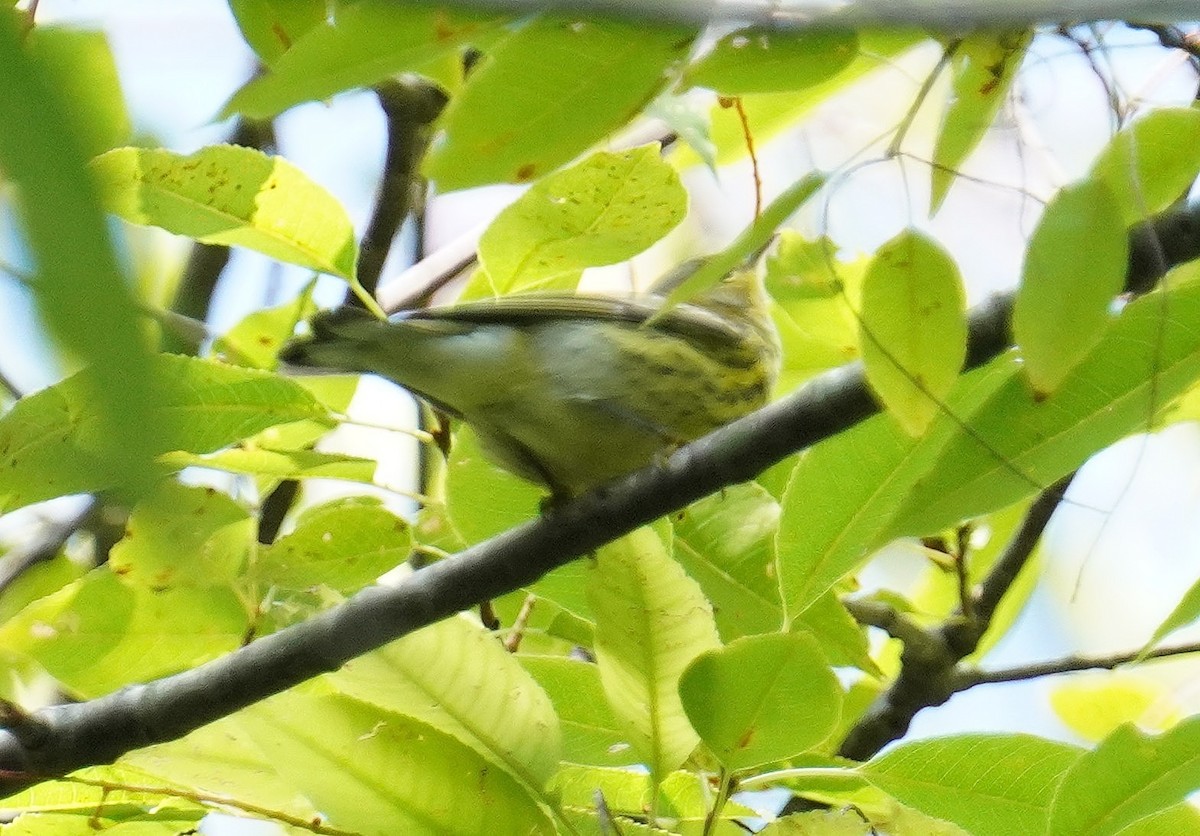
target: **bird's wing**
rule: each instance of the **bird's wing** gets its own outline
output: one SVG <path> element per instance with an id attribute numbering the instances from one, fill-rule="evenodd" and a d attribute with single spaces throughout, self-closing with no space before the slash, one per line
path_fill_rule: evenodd
<path id="1" fill-rule="evenodd" d="M 660 312 L 662 299 L 656 296 L 632 297 L 554 293 L 526 293 L 399 313 L 395 319 L 408 322 L 442 323 L 450 327 L 454 324 L 533 324 L 567 319 L 642 324 Z M 684 304 L 674 307 L 653 322 L 652 328 L 685 338 L 736 346 L 746 337 L 736 324 L 708 309 L 696 305 Z"/>

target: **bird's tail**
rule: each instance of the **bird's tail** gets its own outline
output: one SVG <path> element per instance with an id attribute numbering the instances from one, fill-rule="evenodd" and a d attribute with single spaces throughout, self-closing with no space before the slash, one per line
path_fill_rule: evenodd
<path id="1" fill-rule="evenodd" d="M 352 306 L 343 306 L 335 310 L 320 313 L 310 322 L 311 336 L 296 339 L 285 346 L 279 356 L 281 361 L 291 366 L 326 370 L 367 372 L 371 370 L 368 365 L 369 358 L 375 353 L 369 349 L 382 338 L 384 330 L 383 323 L 368 311 Z"/>

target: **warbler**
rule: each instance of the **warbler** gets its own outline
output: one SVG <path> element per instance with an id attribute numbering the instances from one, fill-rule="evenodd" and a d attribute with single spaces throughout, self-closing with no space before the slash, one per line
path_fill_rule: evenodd
<path id="1" fill-rule="evenodd" d="M 546 487 L 557 497 L 570 497 L 650 463 L 657 456 L 764 405 L 779 371 L 779 345 L 757 269 L 741 268 L 702 296 L 664 311 L 662 295 L 695 268 L 689 264 L 655 287 L 655 293 L 619 297 L 546 292 L 521 294 L 399 313 L 385 322 L 360 309 L 347 307 L 319 315 L 311 322 L 311 336 L 292 341 L 281 354 L 283 362 L 296 366 L 377 374 L 473 426 L 485 455 L 507 470 Z"/>

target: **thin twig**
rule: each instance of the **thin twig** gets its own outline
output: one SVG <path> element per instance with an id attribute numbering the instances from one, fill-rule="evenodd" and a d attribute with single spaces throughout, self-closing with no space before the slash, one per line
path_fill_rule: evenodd
<path id="1" fill-rule="evenodd" d="M 913 102 L 897 127 L 894 136 L 885 153 L 886 157 L 893 158 L 899 155 L 903 142 L 919 111 L 924 104 L 937 80 L 943 71 L 950 63 L 955 53 L 962 43 L 961 39 L 956 39 L 945 47 L 936 65 L 926 76 L 914 97 Z"/>
<path id="2" fill-rule="evenodd" d="M 960 669 L 955 676 L 955 691 L 961 691 L 979 685 L 1021 681 L 1048 676 L 1091 670 L 1112 670 L 1121 666 L 1146 660 L 1167 658 L 1200 653 L 1200 642 L 1158 649 L 1147 652 L 1137 651 L 1094 657 L 1075 655 L 1054 660 L 988 671 L 976 669 Z"/>

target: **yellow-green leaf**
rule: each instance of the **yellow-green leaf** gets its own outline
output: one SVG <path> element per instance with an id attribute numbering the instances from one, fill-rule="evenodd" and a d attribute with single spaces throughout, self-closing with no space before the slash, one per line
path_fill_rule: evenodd
<path id="1" fill-rule="evenodd" d="M 966 354 L 965 295 L 958 270 L 952 258 L 935 241 L 914 230 L 905 231 L 879 249 L 867 270 L 862 289 L 860 339 L 868 381 L 890 411 L 912 437 L 921 435 L 942 409 L 941 405 L 957 378 Z"/>
<path id="2" fill-rule="evenodd" d="M 710 749 L 727 769 L 744 769 L 790 758 L 820 743 L 834 730 L 840 716 L 842 691 L 829 664 L 816 641 L 810 637 L 777 633 L 741 638 L 723 648 L 699 655 L 684 672 L 679 685 L 681 699 L 690 721 Z"/>
<path id="3" fill-rule="evenodd" d="M 408 524 L 381 506 L 377 500 L 365 497 L 347 497 L 308 509 L 298 520 L 295 529 L 269 546 L 263 547 L 253 567 L 253 575 L 265 585 L 296 591 L 323 585 L 344 593 L 354 592 L 403 562 L 412 552 L 412 536 Z"/>
<path id="4" fill-rule="evenodd" d="M 498 26 L 497 17 L 393 0 L 361 0 L 353 4 L 340 4 L 334 23 L 311 26 L 285 53 L 272 60 L 270 72 L 252 80 L 236 92 L 222 110 L 222 116 L 238 113 L 255 118 L 268 118 L 302 102 L 324 99 L 346 90 L 368 86 L 402 72 L 414 72 L 431 77 L 449 87 L 457 83 L 461 70 L 460 52 L 466 44 L 487 39 Z M 261 22 L 250 25 L 239 15 L 244 32 L 255 48 L 275 52 L 266 41 L 277 34 L 261 32 Z M 281 0 L 279 14 L 294 22 L 304 17 L 285 7 L 295 0 Z"/>
<path id="5" fill-rule="evenodd" d="M 325 22 L 328 11 L 326 0 L 250 0 L 230 0 L 229 7 L 246 41 L 264 63 L 271 65 L 281 56 L 302 36 L 314 27 Z"/>
<path id="6" fill-rule="evenodd" d="M 724 36 L 708 54 L 689 68 L 685 80 L 688 84 L 706 87 L 728 95 L 798 90 L 826 81 L 839 73 L 858 56 L 858 34 L 851 30 L 815 30 L 796 33 L 778 32 L 752 28 L 737 31 Z"/>
<path id="7" fill-rule="evenodd" d="M 107 437 L 102 403 L 93 395 L 100 379 L 94 366 L 61 382 L 20 400 L 0 421 L 0 509 L 9 510 L 48 498 L 114 487 L 118 476 L 99 456 Z M 276 425 L 305 420 L 328 421 L 328 412 L 305 388 L 276 375 L 184 357 L 161 355 L 152 357 L 145 370 L 157 384 L 160 394 L 149 406 L 145 420 L 152 423 L 176 422 L 175 438 L 154 440 L 153 454 L 163 455 L 162 444 L 193 453 L 208 453 Z"/>
<path id="8" fill-rule="evenodd" d="M 598 152 L 569 168 L 540 180 L 524 195 L 498 215 L 479 241 L 479 256 L 494 294 L 536 289 L 573 289 L 583 268 L 618 263 L 640 253 L 676 226 L 687 212 L 687 195 L 674 168 L 663 160 L 657 143 L 617 153 Z"/>
<path id="9" fill-rule="evenodd" d="M 1058 788 L 1051 811 L 1049 826 L 1044 832 L 1052 836 L 1095 835 L 1117 834 L 1140 820 L 1181 802 L 1200 786 L 1200 717 L 1192 716 L 1160 735 L 1148 735 L 1131 725 L 1120 726 L 1096 748 L 1080 757 L 1067 772 Z"/>
<path id="10" fill-rule="evenodd" d="M 496 182 L 531 182 L 587 150 L 636 115 L 667 83 L 669 66 L 687 56 L 695 32 L 601 18 L 543 17 L 527 22 L 499 41 L 472 71 L 461 93 L 452 100 L 439 121 L 444 133 L 425 160 L 424 171 L 443 192 Z"/>
<path id="11" fill-rule="evenodd" d="M 1124 723 L 1135 723 L 1145 729 L 1164 731 L 1180 720 L 1180 707 L 1168 684 L 1133 671 L 1105 671 L 1089 675 L 1076 675 L 1057 685 L 1050 695 L 1050 704 L 1060 719 L 1084 739 L 1095 742 L 1103 739 Z"/>
<path id="12" fill-rule="evenodd" d="M 533 795 L 505 770 L 448 734 L 415 719 L 344 696 L 289 691 L 236 715 L 236 720 L 287 780 L 329 818 L 330 825 L 360 833 L 424 835 L 428 834 L 552 833 L 555 829 Z"/>
<path id="13" fill-rule="evenodd" d="M 242 246 L 281 260 L 354 281 L 357 252 L 354 231 L 346 212 L 336 199 L 286 160 L 240 146 L 214 145 L 185 156 L 161 149 L 119 148 L 100 155 L 91 165 L 102 187 L 107 208 L 129 222 L 154 226 L 207 243 Z"/>
<path id="14" fill-rule="evenodd" d="M 1200 108 L 1164 108 L 1153 110 L 1116 134 L 1096 161 L 1091 175 L 1107 183 L 1127 225 L 1160 211 L 1186 194 L 1200 171 Z"/>
<path id="15" fill-rule="evenodd" d="M 644 527 L 598 550 L 588 580 L 588 599 L 596 618 L 595 651 L 603 688 L 615 715 L 642 760 L 659 780 L 685 760 L 699 741 L 683 710 L 678 691 L 679 680 L 685 668 L 700 653 L 720 646 L 711 609 L 698 586 L 670 556 L 670 532 Z"/>
<path id="16" fill-rule="evenodd" d="M 156 592 L 179 588 L 231 585 L 244 568 L 254 542 L 255 526 L 248 512 L 227 495 L 215 489 L 183 485 L 173 479 L 162 482 L 134 508 L 126 525 L 125 536 L 113 547 L 109 566 L 126 582 L 137 584 Z"/>
<path id="17" fill-rule="evenodd" d="M 1024 358 L 1026 374 L 1037 395 L 1050 395 L 1100 340 L 1111 320 L 1110 305 L 1123 286 L 1128 260 L 1128 241 L 1122 211 L 1108 184 L 1092 178 L 1061 190 L 1047 207 L 1029 243 L 1014 305 L 1013 331 Z"/>
<path id="18" fill-rule="evenodd" d="M 933 154 L 930 213 L 936 213 L 941 206 L 961 164 L 974 149 L 992 123 L 1009 90 L 1032 37 L 1032 31 L 1024 30 L 1015 32 L 978 32 L 965 37 L 953 56 L 953 76 L 950 102 L 944 115 Z"/>
<path id="19" fill-rule="evenodd" d="M 448 734 L 504 768 L 531 788 L 540 789 L 558 768 L 562 753 L 559 719 L 545 691 L 491 632 L 460 618 L 449 618 L 409 635 L 385 647 L 351 661 L 326 681 L 338 692 L 424 722 Z"/>

